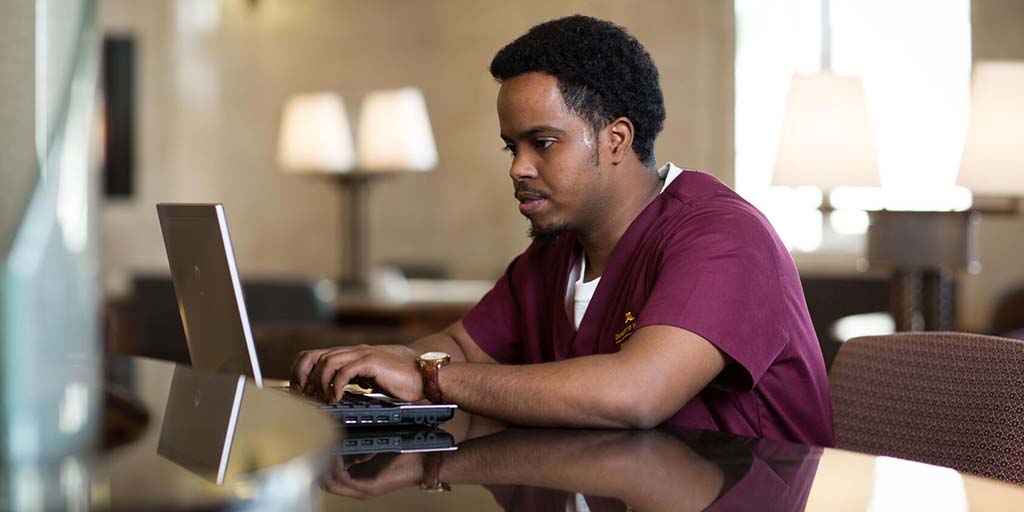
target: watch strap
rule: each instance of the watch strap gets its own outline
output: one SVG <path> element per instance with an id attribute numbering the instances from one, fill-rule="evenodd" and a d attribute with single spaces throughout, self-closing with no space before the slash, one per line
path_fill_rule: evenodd
<path id="1" fill-rule="evenodd" d="M 444 403 L 439 384 L 439 369 L 442 364 L 423 361 L 420 364 L 424 396 L 432 403 Z"/>
<path id="2" fill-rule="evenodd" d="M 428 452 L 424 454 L 424 469 L 420 487 L 423 490 L 433 492 L 447 492 L 451 490 L 451 486 L 447 483 L 440 480 L 440 474 L 442 459 L 442 452 Z"/>

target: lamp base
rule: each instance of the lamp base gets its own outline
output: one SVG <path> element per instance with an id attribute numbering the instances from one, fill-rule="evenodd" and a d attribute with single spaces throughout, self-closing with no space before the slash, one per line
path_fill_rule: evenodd
<path id="1" fill-rule="evenodd" d="M 947 331 L 954 330 L 955 318 L 955 273 L 947 271 L 926 271 L 911 269 L 895 269 L 892 274 L 889 287 L 890 291 L 890 312 L 893 318 L 896 331 Z"/>
<path id="2" fill-rule="evenodd" d="M 890 288 L 890 309 L 898 331 L 954 330 L 956 272 L 964 270 L 976 272 L 981 268 L 977 257 L 977 226 L 982 216 L 977 212 L 926 212 L 881 210 L 869 212 L 870 224 L 868 231 L 867 258 L 871 265 L 891 269 L 892 273 Z"/>
<path id="3" fill-rule="evenodd" d="M 870 264 L 896 268 L 938 269 L 943 270 L 976 269 L 980 264 L 977 258 L 977 226 L 981 220 L 981 214 L 974 211 L 952 212 L 895 211 L 882 210 L 869 212 L 870 225 L 867 234 L 867 258 Z"/>
<path id="4" fill-rule="evenodd" d="M 372 181 L 396 175 L 391 172 L 366 172 L 354 171 L 335 175 L 335 182 L 348 196 L 348 209 L 342 211 L 342 225 L 347 225 L 347 237 L 341 236 L 341 254 L 346 255 L 347 262 L 344 278 L 339 280 L 339 287 L 357 292 L 365 292 L 368 287 L 371 269 L 369 253 L 370 245 L 369 206 L 369 189 Z"/>

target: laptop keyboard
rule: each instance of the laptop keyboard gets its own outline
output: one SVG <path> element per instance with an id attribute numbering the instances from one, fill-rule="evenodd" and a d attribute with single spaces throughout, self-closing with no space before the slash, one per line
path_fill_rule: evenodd
<path id="1" fill-rule="evenodd" d="M 396 404 L 374 397 L 349 393 L 345 393 L 341 401 L 334 403 L 319 403 L 320 407 L 331 409 L 364 409 L 374 407 L 394 408 L 398 407 Z"/>
<path id="2" fill-rule="evenodd" d="M 341 401 L 332 404 L 323 402 L 316 397 L 306 396 L 301 397 L 315 407 L 334 416 L 348 426 L 387 425 L 434 425 L 451 419 L 455 406 L 451 405 L 429 406 L 418 406 L 402 403 L 396 403 L 386 397 L 345 392 Z M 272 389 L 291 393 L 287 387 L 276 387 Z"/>
<path id="3" fill-rule="evenodd" d="M 399 406 L 391 402 L 370 396 L 349 393 L 345 393 L 341 401 L 332 404 L 317 402 L 320 409 L 337 417 L 347 425 L 365 425 L 369 424 L 378 425 L 397 424 L 401 422 L 402 415 Z"/>
<path id="4" fill-rule="evenodd" d="M 395 408 L 399 406 L 386 400 L 371 396 L 345 392 L 343 395 L 342 400 L 336 403 L 326 403 L 315 397 L 302 395 L 302 398 L 323 409 L 364 409 L 374 407 Z M 275 387 L 271 389 L 288 393 L 292 393 L 288 387 Z"/>

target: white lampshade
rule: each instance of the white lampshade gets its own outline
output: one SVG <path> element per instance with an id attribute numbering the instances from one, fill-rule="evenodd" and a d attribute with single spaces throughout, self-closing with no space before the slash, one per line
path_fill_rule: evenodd
<path id="1" fill-rule="evenodd" d="M 359 166 L 362 171 L 430 171 L 436 166 L 438 157 L 424 98 L 420 90 L 412 87 L 402 89 L 374 91 L 363 100 L 358 127 L 357 141 Z"/>
<path id="2" fill-rule="evenodd" d="M 315 93 L 292 96 L 287 102 L 284 109 L 278 144 L 278 163 L 283 170 L 295 172 L 347 172 L 351 170 L 355 162 L 351 132 L 344 103 L 339 95 L 332 93 Z"/>
<path id="3" fill-rule="evenodd" d="M 967 139 L 957 183 L 970 189 L 976 194 L 1019 197 L 1024 195 L 1024 61 L 992 61 L 975 64 L 972 87 L 971 110 Z"/>
<path id="4" fill-rule="evenodd" d="M 772 184 L 784 186 L 815 186 L 827 191 L 842 186 L 879 186 L 874 134 L 869 119 L 863 90 L 860 78 L 842 77 L 829 72 L 812 75 L 793 75 L 788 96 L 783 129 L 774 169 Z"/>

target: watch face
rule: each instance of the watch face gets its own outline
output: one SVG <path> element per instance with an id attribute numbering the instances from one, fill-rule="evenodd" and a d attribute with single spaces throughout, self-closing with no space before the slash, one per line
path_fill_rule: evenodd
<path id="1" fill-rule="evenodd" d="M 442 360 L 450 357 L 449 354 L 442 352 L 429 352 L 419 355 L 420 359 L 429 362 L 433 362 Z"/>

